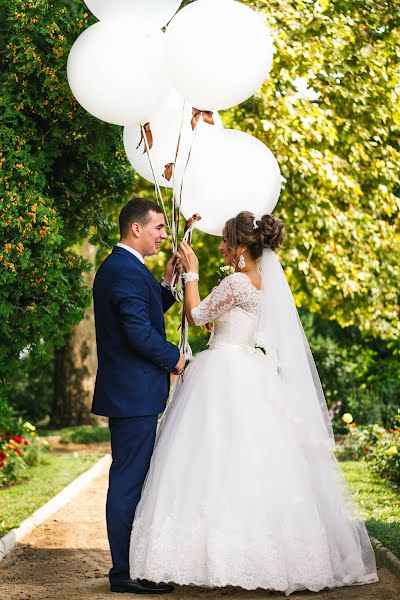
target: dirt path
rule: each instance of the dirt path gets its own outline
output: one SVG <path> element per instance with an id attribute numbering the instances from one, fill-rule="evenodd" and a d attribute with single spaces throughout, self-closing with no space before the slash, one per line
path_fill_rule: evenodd
<path id="1" fill-rule="evenodd" d="M 72 501 L 27 537 L 7 558 L 0 562 L 0 600 L 109 600 L 118 596 L 109 592 L 107 574 L 110 564 L 106 535 L 104 511 L 107 480 L 107 469 L 79 497 Z M 316 594 L 304 592 L 291 595 L 289 600 L 376 600 L 395 600 L 400 598 L 400 584 L 390 572 L 379 568 L 380 583 L 366 586 L 345 588 Z M 283 594 L 263 591 L 248 592 L 235 588 L 208 590 L 193 587 L 177 587 L 174 594 L 170 595 L 171 600 L 215 600 L 222 597 L 231 597 L 237 600 L 254 600 L 264 598 L 284 598 Z"/>

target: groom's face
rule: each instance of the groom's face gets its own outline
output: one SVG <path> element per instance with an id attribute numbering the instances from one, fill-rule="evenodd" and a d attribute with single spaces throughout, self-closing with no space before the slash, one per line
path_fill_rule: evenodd
<path id="1" fill-rule="evenodd" d="M 150 256 L 156 254 L 158 251 L 162 242 L 168 238 L 168 235 L 165 228 L 164 217 L 163 215 L 150 210 L 150 221 L 145 225 L 141 225 L 140 230 L 140 235 L 139 239 L 143 256 Z"/>

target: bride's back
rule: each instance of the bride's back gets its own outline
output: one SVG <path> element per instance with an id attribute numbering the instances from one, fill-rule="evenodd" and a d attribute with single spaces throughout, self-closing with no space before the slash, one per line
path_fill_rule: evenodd
<path id="1" fill-rule="evenodd" d="M 245 273 L 233 273 L 222 281 L 203 302 L 192 311 L 192 315 L 196 324 L 201 324 L 210 321 L 214 321 L 214 331 L 209 343 L 209 347 L 224 344 L 229 344 L 255 347 L 255 332 L 260 292 L 251 282 Z"/>

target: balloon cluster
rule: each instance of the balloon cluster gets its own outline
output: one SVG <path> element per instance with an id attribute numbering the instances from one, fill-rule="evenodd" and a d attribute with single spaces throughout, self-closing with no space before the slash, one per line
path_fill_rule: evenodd
<path id="1" fill-rule="evenodd" d="M 226 220 L 244 208 L 258 215 L 272 211 L 278 201 L 280 190 L 280 172 L 276 159 L 265 145 L 247 133 L 224 129 L 218 111 L 237 105 L 251 96 L 262 84 L 271 69 L 273 48 L 270 32 L 257 12 L 235 0 L 197 0 L 178 11 L 182 0 L 85 0 L 88 7 L 100 21 L 83 32 L 73 45 L 68 60 L 67 70 L 70 87 L 78 102 L 90 113 L 101 120 L 124 127 L 124 143 L 128 159 L 140 175 L 160 186 L 173 187 L 173 210 L 181 211 L 186 218 L 195 213 L 200 213 L 202 218 L 197 227 L 210 234 L 220 235 Z"/>

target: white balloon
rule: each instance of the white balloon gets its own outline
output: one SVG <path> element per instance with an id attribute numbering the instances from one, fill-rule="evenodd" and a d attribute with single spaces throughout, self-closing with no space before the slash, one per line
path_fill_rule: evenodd
<path id="1" fill-rule="evenodd" d="M 269 32 L 260 15 L 250 8 L 234 0 L 198 0 L 179 11 L 169 25 L 166 32 L 166 64 L 173 86 L 197 108 L 219 110 L 239 104 L 252 95 L 262 84 L 269 72 L 272 64 L 273 46 Z"/>
<path id="2" fill-rule="evenodd" d="M 128 125 L 136 123 L 145 123 L 158 108 L 170 88 L 163 69 L 164 34 L 157 31 L 147 35 L 118 20 L 111 20 L 97 23 L 81 34 L 72 47 L 68 58 L 67 69 L 68 81 L 75 98 L 89 113 L 104 121 L 118 125 Z"/>
<path id="3" fill-rule="evenodd" d="M 169 22 L 176 12 L 181 4 L 181 0 L 84 0 L 89 9 L 98 19 L 103 20 L 112 17 L 119 17 L 132 22 L 140 22 L 142 27 L 146 30 L 160 29 Z"/>
<path id="4" fill-rule="evenodd" d="M 225 222 L 244 210 L 250 211 L 258 217 L 272 212 L 279 198 L 281 185 L 281 178 L 279 166 L 272 152 L 258 139 L 246 133 L 236 130 L 203 129 L 199 133 L 194 145 L 183 182 L 182 205 L 182 212 L 186 219 L 198 212 L 202 218 L 196 225 L 201 231 L 214 235 L 221 235 Z"/>
<path id="5" fill-rule="evenodd" d="M 128 159 L 136 171 L 148 181 L 155 183 L 151 163 L 159 185 L 172 188 L 175 181 L 175 188 L 179 187 L 183 171 L 186 164 L 188 155 L 196 134 L 192 128 L 192 107 L 176 91 L 172 90 L 164 103 L 151 119 L 150 127 L 153 143 L 150 153 L 151 165 L 148 154 L 145 150 L 145 144 L 141 134 L 140 126 L 136 125 L 129 126 L 124 128 L 124 146 Z M 169 180 L 164 177 L 165 168 L 169 163 L 174 163 L 174 176 Z M 219 114 L 215 112 L 212 116 L 215 127 L 222 128 L 222 122 Z M 179 141 L 179 151 L 177 156 L 178 139 Z M 209 128 L 213 125 L 204 125 Z"/>

